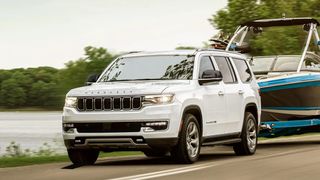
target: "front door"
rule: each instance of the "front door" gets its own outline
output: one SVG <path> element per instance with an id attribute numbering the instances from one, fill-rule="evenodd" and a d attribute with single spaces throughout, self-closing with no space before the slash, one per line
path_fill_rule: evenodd
<path id="1" fill-rule="evenodd" d="M 222 134 L 224 133 L 223 123 L 226 116 L 226 101 L 223 82 L 213 82 L 211 83 L 203 84 L 199 90 L 202 91 L 197 94 L 202 94 L 203 110 L 203 122 L 205 123 L 203 126 L 204 130 L 203 131 L 203 136 L 210 136 Z M 212 62 L 211 57 L 207 56 L 202 56 L 200 60 L 199 79 L 201 79 L 202 73 L 206 70 L 213 70 L 215 69 Z"/>

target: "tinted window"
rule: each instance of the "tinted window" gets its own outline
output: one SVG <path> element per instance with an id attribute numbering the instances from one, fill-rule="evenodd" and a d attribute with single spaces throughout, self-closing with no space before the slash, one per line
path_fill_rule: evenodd
<path id="1" fill-rule="evenodd" d="M 152 80 L 171 80 L 175 79 L 180 80 L 184 80 L 191 79 L 193 71 L 194 57 L 182 56 L 166 55 L 161 56 L 152 56 L 130 57 L 120 58 L 108 69 L 106 73 L 102 75 L 101 81 L 105 82 L 112 81 Z"/>
<path id="2" fill-rule="evenodd" d="M 224 57 L 214 57 L 218 66 L 220 71 L 221 71 L 223 78 L 223 82 L 227 83 L 231 83 L 236 82 L 236 78 L 233 70 L 230 64 L 229 59 L 228 59 Z"/>
<path id="3" fill-rule="evenodd" d="M 204 71 L 209 70 L 214 70 L 214 68 L 210 57 L 209 56 L 205 56 L 201 58 L 199 72 L 199 77 L 201 78 Z"/>
<path id="4" fill-rule="evenodd" d="M 235 60 L 233 61 L 240 76 L 241 81 L 244 82 L 250 82 L 252 78 L 252 75 L 250 70 L 246 62 L 245 61 L 245 60 L 238 59 L 232 58 Z"/>

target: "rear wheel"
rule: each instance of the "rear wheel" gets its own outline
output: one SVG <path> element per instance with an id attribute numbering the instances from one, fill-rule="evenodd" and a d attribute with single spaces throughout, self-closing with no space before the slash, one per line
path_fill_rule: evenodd
<path id="1" fill-rule="evenodd" d="M 180 134 L 179 140 L 177 145 L 173 148 L 171 152 L 171 156 L 176 160 L 181 163 L 192 163 L 198 160 L 200 151 L 200 147 L 201 135 L 199 125 L 197 120 L 196 117 L 191 114 L 187 114 L 184 119 Z"/>
<path id="2" fill-rule="evenodd" d="M 95 163 L 99 155 L 99 151 L 98 150 L 84 149 L 68 149 L 68 154 L 69 158 L 73 164 L 78 165 L 91 165 Z"/>
<path id="3" fill-rule="evenodd" d="M 255 153 L 257 144 L 257 123 L 256 119 L 251 112 L 246 112 L 245 115 L 242 131 L 241 136 L 241 142 L 234 145 L 233 148 L 236 154 L 239 155 L 251 155 Z"/>

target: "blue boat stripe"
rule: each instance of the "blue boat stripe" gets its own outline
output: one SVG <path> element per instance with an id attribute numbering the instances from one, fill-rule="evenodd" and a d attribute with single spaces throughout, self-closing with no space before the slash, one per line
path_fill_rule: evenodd
<path id="1" fill-rule="evenodd" d="M 305 87 L 316 86 L 320 86 L 320 81 L 316 81 L 311 82 L 303 82 L 292 84 L 285 85 L 281 85 L 270 87 L 261 87 L 261 92 L 266 92 L 278 90 L 287 89 L 301 88 Z"/>
<path id="2" fill-rule="evenodd" d="M 262 107 L 262 109 L 282 110 L 320 110 L 320 107 Z"/>
<path id="3" fill-rule="evenodd" d="M 265 88 L 270 87 L 281 85 L 287 85 L 287 84 L 303 82 L 308 81 L 319 81 L 320 79 L 320 74 L 315 74 L 311 75 L 308 75 L 295 77 L 285 78 L 274 80 L 272 80 L 264 82 L 260 82 L 258 83 L 261 88 Z"/>

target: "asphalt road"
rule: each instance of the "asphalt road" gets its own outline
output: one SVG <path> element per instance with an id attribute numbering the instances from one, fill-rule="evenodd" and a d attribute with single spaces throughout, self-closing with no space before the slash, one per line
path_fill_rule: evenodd
<path id="1" fill-rule="evenodd" d="M 0 169 L 0 179 L 9 179 L 13 180 L 22 179 L 33 179 L 37 180 L 50 179 L 71 179 L 75 180 L 86 179 L 97 179 L 101 180 L 110 179 L 124 180 L 139 179 L 181 179 L 185 180 L 190 179 L 219 179 L 253 180 L 270 179 L 292 180 L 299 179 L 320 179 L 320 135 L 315 136 L 294 138 L 289 139 L 269 140 L 260 143 L 256 154 L 252 156 L 242 156 L 244 157 L 235 156 L 230 147 L 217 147 L 203 148 L 198 162 L 191 165 L 184 165 L 174 164 L 169 157 L 153 159 L 142 156 L 100 159 L 94 166 L 74 167 L 67 163 L 60 163 Z"/>

